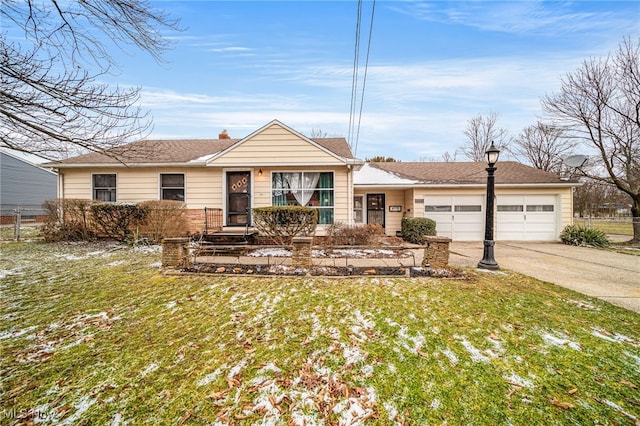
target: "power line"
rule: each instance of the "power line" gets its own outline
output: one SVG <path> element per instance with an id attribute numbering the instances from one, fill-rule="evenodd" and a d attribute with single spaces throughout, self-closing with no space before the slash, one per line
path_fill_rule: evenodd
<path id="1" fill-rule="evenodd" d="M 358 80 L 359 58 L 360 27 L 361 25 L 362 0 L 358 0 L 355 38 L 354 55 L 352 75 L 351 97 L 349 115 L 348 142 L 352 144 L 352 140 L 354 125 L 354 118 L 356 107 Z"/>
<path id="2" fill-rule="evenodd" d="M 358 102 L 359 68 L 360 40 L 362 13 L 362 0 L 358 0 L 358 4 L 356 26 L 356 31 L 352 80 L 351 96 L 351 100 L 349 118 L 349 124 L 348 139 L 353 151 L 356 156 L 358 145 L 363 107 L 368 67 L 372 37 L 374 16 L 375 16 L 375 0 L 373 0 L 372 5 L 367 48 L 366 57 L 364 68 L 364 74 L 360 96 L 360 104 L 358 109 Z M 358 116 L 356 121 L 356 111 L 358 111 Z"/>
<path id="3" fill-rule="evenodd" d="M 356 155 L 358 146 L 362 113 L 363 109 L 364 97 L 365 90 L 367 77 L 368 66 L 370 54 L 371 41 L 372 39 L 373 23 L 375 11 L 375 0 L 373 0 L 369 32 L 366 57 L 362 89 L 361 95 L 360 106 L 358 121 L 355 143 L 354 155 Z"/>

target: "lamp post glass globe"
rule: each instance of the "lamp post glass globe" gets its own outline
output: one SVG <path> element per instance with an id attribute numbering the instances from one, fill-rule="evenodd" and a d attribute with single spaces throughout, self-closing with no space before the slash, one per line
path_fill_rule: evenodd
<path id="1" fill-rule="evenodd" d="M 496 169 L 495 165 L 498 161 L 500 150 L 496 148 L 492 141 L 490 148 L 485 153 L 485 157 L 489 166 L 486 169 L 488 174 L 487 179 L 486 206 L 485 232 L 483 258 L 478 264 L 478 268 L 494 270 L 500 269 L 494 257 L 494 205 L 495 191 L 494 193 L 495 180 L 494 173 Z"/>

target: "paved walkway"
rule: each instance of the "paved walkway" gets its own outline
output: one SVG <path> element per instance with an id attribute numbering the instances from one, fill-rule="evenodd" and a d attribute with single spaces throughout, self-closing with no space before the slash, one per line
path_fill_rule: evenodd
<path id="1" fill-rule="evenodd" d="M 640 312 L 640 257 L 590 248 L 570 246 L 559 243 L 496 242 L 495 257 L 501 268 L 512 270 L 577 291 L 584 294 L 602 299 L 624 308 Z M 450 247 L 450 264 L 475 267 L 483 254 L 483 242 L 453 242 Z"/>

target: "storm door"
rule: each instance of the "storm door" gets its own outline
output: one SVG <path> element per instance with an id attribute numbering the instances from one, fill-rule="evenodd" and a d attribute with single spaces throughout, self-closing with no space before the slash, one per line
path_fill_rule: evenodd
<path id="1" fill-rule="evenodd" d="M 250 172 L 237 172 L 227 172 L 227 220 L 226 222 L 227 226 L 244 226 L 250 224 L 251 195 L 250 192 Z"/>
<path id="2" fill-rule="evenodd" d="M 367 194 L 367 224 L 378 224 L 384 227 L 385 225 L 385 194 Z"/>

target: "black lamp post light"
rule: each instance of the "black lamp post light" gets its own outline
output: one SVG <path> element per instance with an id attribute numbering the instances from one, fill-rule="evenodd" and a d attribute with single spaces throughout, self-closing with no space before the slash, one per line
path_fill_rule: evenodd
<path id="1" fill-rule="evenodd" d="M 484 242 L 484 248 L 483 257 L 478 264 L 478 268 L 493 270 L 498 270 L 499 266 L 494 257 L 494 206 L 495 190 L 494 192 L 495 180 L 494 173 L 496 169 L 495 165 L 498 160 L 500 152 L 494 145 L 493 140 L 490 147 L 485 153 L 485 157 L 489 166 L 485 169 L 488 172 L 487 183 L 485 233 Z"/>

